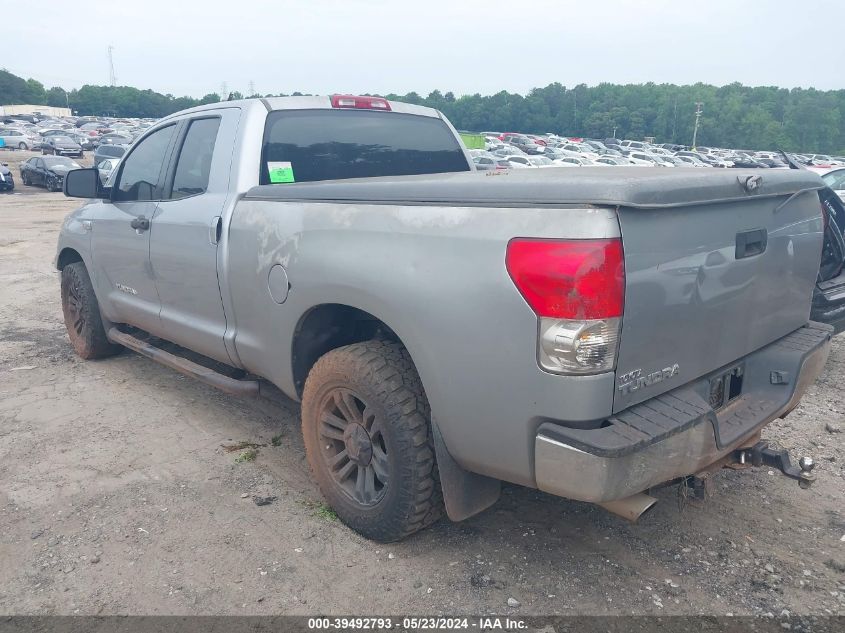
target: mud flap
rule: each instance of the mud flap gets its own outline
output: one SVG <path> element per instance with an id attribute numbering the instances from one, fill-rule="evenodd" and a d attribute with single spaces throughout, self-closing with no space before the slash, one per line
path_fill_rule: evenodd
<path id="1" fill-rule="evenodd" d="M 456 522 L 461 521 L 481 512 L 494 504 L 499 499 L 501 488 L 501 481 L 467 471 L 457 464 L 448 451 L 436 422 L 432 419 L 432 427 L 437 463 L 444 502 L 449 519 Z"/>

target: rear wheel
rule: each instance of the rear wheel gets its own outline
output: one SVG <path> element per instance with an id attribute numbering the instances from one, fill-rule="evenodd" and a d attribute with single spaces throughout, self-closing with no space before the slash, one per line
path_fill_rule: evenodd
<path id="1" fill-rule="evenodd" d="M 120 352 L 122 347 L 112 343 L 107 339 L 98 304 L 91 281 L 84 263 L 76 262 L 63 267 L 61 278 L 61 296 L 64 319 L 70 341 L 77 355 L 87 360 L 108 357 Z"/>
<path id="2" fill-rule="evenodd" d="M 20 142 L 18 145 L 18 149 L 21 150 L 27 150 L 28 148 L 27 144 L 23 142 Z"/>
<path id="3" fill-rule="evenodd" d="M 320 358 L 308 375 L 303 395 L 302 422 L 307 458 L 322 493 L 343 522 L 367 538 L 383 542 L 399 540 L 431 524 L 441 516 L 443 507 L 430 426 L 430 410 L 419 378 L 408 353 L 401 344 L 385 341 L 367 341 L 332 350 Z"/>

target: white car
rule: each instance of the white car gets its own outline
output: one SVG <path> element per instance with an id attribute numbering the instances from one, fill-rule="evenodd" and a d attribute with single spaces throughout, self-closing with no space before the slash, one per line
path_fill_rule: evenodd
<path id="1" fill-rule="evenodd" d="M 645 167 L 655 167 L 656 163 L 650 160 L 637 158 L 632 155 L 624 157 L 631 165 Z"/>
<path id="2" fill-rule="evenodd" d="M 539 168 L 553 167 L 555 165 L 553 161 L 547 157 L 538 155 L 532 155 L 527 157 L 531 164 Z"/>
<path id="3" fill-rule="evenodd" d="M 631 166 L 632 164 L 629 160 L 624 157 L 602 156 L 594 161 L 595 165 L 600 166 Z"/>
<path id="4" fill-rule="evenodd" d="M 590 159 L 586 157 L 565 156 L 565 157 L 557 159 L 553 161 L 555 165 L 559 166 L 563 165 L 570 166 L 568 165 L 579 166 L 591 166 L 597 164 Z"/>
<path id="5" fill-rule="evenodd" d="M 845 167 L 837 167 L 837 168 L 826 170 L 821 176 L 823 181 L 845 202 Z M 818 171 L 817 169 L 813 169 L 813 171 Z"/>
<path id="6" fill-rule="evenodd" d="M 503 157 L 506 160 L 515 168 L 536 168 L 536 166 L 529 161 L 527 155 L 508 155 Z"/>
<path id="7" fill-rule="evenodd" d="M 641 152 L 635 152 L 630 154 L 627 158 L 648 162 L 653 166 L 670 167 L 674 167 L 674 164 L 664 160 L 658 156 L 649 153 Z"/>

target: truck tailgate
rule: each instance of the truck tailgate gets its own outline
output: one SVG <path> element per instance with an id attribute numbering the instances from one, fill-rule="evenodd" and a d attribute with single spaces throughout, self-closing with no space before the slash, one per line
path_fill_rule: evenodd
<path id="1" fill-rule="evenodd" d="M 656 197 L 651 204 L 619 207 L 618 213 L 625 256 L 626 295 L 617 366 L 617 379 L 613 410 L 618 411 L 717 370 L 730 369 L 733 362 L 804 325 L 809 319 L 811 297 L 818 273 L 822 243 L 821 209 L 815 181 L 794 171 L 775 173 L 726 170 L 708 184 L 709 190 L 695 189 L 686 202 L 682 192 L 674 191 L 665 205 Z"/>

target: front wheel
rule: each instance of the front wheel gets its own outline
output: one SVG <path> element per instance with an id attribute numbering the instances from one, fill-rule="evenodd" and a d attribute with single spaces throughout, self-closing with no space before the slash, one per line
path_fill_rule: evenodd
<path id="1" fill-rule="evenodd" d="M 382 542 L 397 541 L 431 524 L 441 516 L 443 507 L 430 425 L 430 409 L 419 378 L 407 350 L 397 342 L 367 341 L 332 350 L 318 360 L 307 377 L 302 402 L 302 426 L 307 458 L 322 493 L 342 521 L 367 538 Z"/>
<path id="2" fill-rule="evenodd" d="M 119 353 L 123 347 L 112 343 L 107 339 L 98 304 L 90 278 L 84 263 L 76 262 L 63 267 L 61 278 L 61 295 L 63 314 L 70 341 L 77 355 L 86 360 L 108 357 Z"/>

